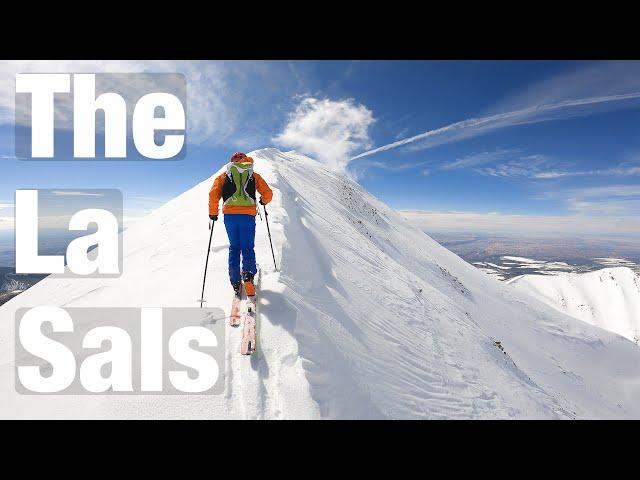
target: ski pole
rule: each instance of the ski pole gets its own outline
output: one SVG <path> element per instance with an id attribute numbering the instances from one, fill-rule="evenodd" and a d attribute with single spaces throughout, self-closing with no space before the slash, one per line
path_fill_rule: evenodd
<path id="1" fill-rule="evenodd" d="M 268 235 L 270 243 L 273 258 L 275 271 L 278 271 L 276 263 L 274 251 L 271 237 L 269 225 L 268 220 L 268 214 L 266 209 L 266 205 L 263 205 L 263 207 L 265 215 L 265 220 L 268 232 Z"/>
<path id="2" fill-rule="evenodd" d="M 210 222 L 210 232 L 211 230 L 208 246 L 206 259 L 205 266 L 203 282 L 201 298 L 202 299 L 198 300 L 201 304 L 201 308 L 202 308 L 204 301 L 205 303 L 204 296 L 204 292 L 206 280 L 207 270 L 208 266 L 208 262 L 210 251 L 212 239 L 213 229 L 214 224 L 215 226 L 215 221 L 211 221 L 213 222 Z"/>

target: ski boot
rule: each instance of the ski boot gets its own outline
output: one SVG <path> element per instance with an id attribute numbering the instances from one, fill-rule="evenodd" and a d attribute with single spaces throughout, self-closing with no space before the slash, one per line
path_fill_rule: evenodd
<path id="1" fill-rule="evenodd" d="M 255 274 L 250 272 L 243 272 L 242 275 L 243 282 L 245 290 L 246 293 L 248 297 L 254 297 L 256 293 L 255 288 L 253 281 L 254 277 Z"/>

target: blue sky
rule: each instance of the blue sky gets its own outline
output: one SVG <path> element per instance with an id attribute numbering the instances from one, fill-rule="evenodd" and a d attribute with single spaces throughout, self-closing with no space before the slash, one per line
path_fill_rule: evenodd
<path id="1" fill-rule="evenodd" d="M 640 62 L 447 61 L 271 62 L 53 62 L 41 62 L 0 62 L 0 159 L 3 163 L 0 183 L 0 226 L 10 227 L 11 206 L 16 188 L 121 188 L 125 199 L 125 216 L 138 217 L 199 182 L 223 165 L 233 151 L 271 146 L 301 151 L 352 177 L 393 208 L 425 211 L 425 228 L 436 230 L 459 229 L 482 232 L 523 232 L 559 235 L 640 235 Z M 13 105 L 15 73 L 36 72 L 182 72 L 187 76 L 189 140 L 186 159 L 168 162 L 80 161 L 56 162 L 14 160 Z"/>

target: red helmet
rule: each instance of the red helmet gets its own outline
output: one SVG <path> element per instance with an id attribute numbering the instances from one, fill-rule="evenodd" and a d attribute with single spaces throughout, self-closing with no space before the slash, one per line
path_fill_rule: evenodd
<path id="1" fill-rule="evenodd" d="M 245 154 L 241 152 L 235 152 L 231 157 L 231 162 L 238 162 L 245 158 L 246 158 L 246 154 Z"/>

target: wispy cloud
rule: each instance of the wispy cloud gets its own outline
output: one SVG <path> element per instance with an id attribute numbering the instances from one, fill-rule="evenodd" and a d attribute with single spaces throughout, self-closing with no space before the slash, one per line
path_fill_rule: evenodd
<path id="1" fill-rule="evenodd" d="M 408 131 L 409 133 L 409 128 L 404 128 L 393 137 L 397 140 L 401 139 L 407 136 Z"/>
<path id="2" fill-rule="evenodd" d="M 468 155 L 450 162 L 443 164 L 439 168 L 443 170 L 455 170 L 468 168 L 495 162 L 506 157 L 507 156 L 515 154 L 519 152 L 518 150 L 503 150 L 505 149 L 489 152 L 485 152 Z"/>
<path id="3" fill-rule="evenodd" d="M 589 63 L 579 62 L 565 67 L 556 74 L 533 83 L 501 99 L 487 114 L 491 114 L 522 109 L 534 105 L 553 104 L 569 100 L 601 96 L 618 96 L 640 91 L 640 61 L 596 61 Z M 611 108 L 618 107 L 611 104 Z"/>
<path id="4" fill-rule="evenodd" d="M 568 209 L 571 211 L 594 216 L 611 216 L 613 215 L 640 218 L 640 185 L 609 185 L 605 186 L 590 187 L 567 190 L 564 194 Z"/>
<path id="5" fill-rule="evenodd" d="M 628 217 L 633 217 L 637 218 L 640 213 L 640 197 L 636 198 L 616 198 L 600 199 L 589 201 L 578 199 L 567 199 L 568 210 L 582 214 L 588 214 L 592 216 L 610 216 L 614 215 Z"/>
<path id="6" fill-rule="evenodd" d="M 378 153 L 420 142 L 416 149 L 427 149 L 439 145 L 480 135 L 503 128 L 519 125 L 543 122 L 574 116 L 586 113 L 575 110 L 577 108 L 609 103 L 619 103 L 624 105 L 625 101 L 640 99 L 640 91 L 629 94 L 595 97 L 572 100 L 551 104 L 537 105 L 519 110 L 484 117 L 468 119 L 435 129 L 379 147 L 361 153 L 351 158 L 353 160 Z"/>
<path id="7" fill-rule="evenodd" d="M 541 200 L 560 200 L 566 206 L 567 210 L 583 217 L 612 217 L 623 218 L 633 225 L 640 220 L 640 185 L 619 184 L 604 185 L 544 191 L 531 198 Z"/>
<path id="8" fill-rule="evenodd" d="M 14 207 L 14 202 L 0 202 L 0 212 L 2 212 L 2 215 L 0 215 L 0 230 L 6 230 L 14 228 L 14 217 L 13 213 Z M 11 216 L 6 214 L 11 213 Z"/>
<path id="9" fill-rule="evenodd" d="M 402 211 L 402 215 L 419 228 L 427 232 L 453 232 L 494 235 L 533 236 L 549 236 L 568 237 L 588 235 L 617 235 L 640 236 L 640 219 L 636 218 L 604 216 L 588 216 L 576 214 L 568 215 L 516 215 L 496 213 L 446 212 Z"/>
<path id="10" fill-rule="evenodd" d="M 253 61 L 237 62 L 217 61 L 113 60 L 89 60 L 75 61 L 58 60 L 54 61 L 8 61 L 0 63 L 0 124 L 12 124 L 14 120 L 15 74 L 21 73 L 183 73 L 187 80 L 188 141 L 193 144 L 214 145 L 232 143 L 241 138 L 268 140 L 273 124 L 280 120 L 282 114 L 279 109 L 284 105 L 289 105 L 292 93 L 298 93 L 300 87 L 296 79 L 292 77 L 286 63 Z M 57 111 L 56 126 L 62 128 L 72 126 L 72 112 L 68 111 Z M 132 91 L 144 89 L 145 85 L 130 84 L 123 86 Z M 17 117 L 29 117 L 28 111 Z M 274 83 L 282 88 L 273 89 Z M 244 147 L 255 146 L 254 142 Z"/>
<path id="11" fill-rule="evenodd" d="M 403 161 L 405 162 L 376 160 L 369 158 L 362 158 L 349 164 L 349 172 L 357 178 L 363 177 L 369 169 L 376 169 L 390 171 L 404 171 L 414 169 L 421 172 L 424 176 L 429 175 L 434 171 L 446 171 L 467 169 L 503 160 L 509 156 L 519 154 L 522 150 L 514 149 L 497 149 L 499 150 L 470 154 L 450 161 L 438 162 L 433 159 L 414 161 Z M 429 164 L 429 168 L 420 168 Z"/>
<path id="12" fill-rule="evenodd" d="M 567 194 L 578 197 L 590 198 L 597 197 L 617 197 L 636 196 L 640 196 L 640 185 L 607 185 L 603 186 L 598 186 L 568 189 Z"/>
<path id="13" fill-rule="evenodd" d="M 105 194 L 99 193 L 95 193 L 79 191 L 70 191 L 65 190 L 61 191 L 54 190 L 50 193 L 55 196 L 71 196 L 78 197 L 76 196 L 93 197 L 103 197 L 104 195 Z"/>
<path id="14" fill-rule="evenodd" d="M 519 177 L 537 180 L 552 180 L 571 177 L 584 177 L 588 176 L 595 177 L 599 176 L 604 177 L 630 177 L 640 175 L 640 165 L 631 165 L 627 163 L 622 163 L 613 167 L 601 169 L 577 170 L 572 170 L 565 164 L 554 164 L 551 157 L 539 155 L 522 157 L 494 166 L 477 169 L 477 172 L 485 175 L 505 178 L 512 177 Z"/>
<path id="15" fill-rule="evenodd" d="M 335 100 L 306 97 L 301 99 L 289 118 L 282 132 L 275 136 L 272 140 L 277 144 L 288 148 L 292 148 L 311 155 L 331 168 L 338 171 L 344 171 L 350 155 L 356 150 L 370 146 L 369 127 L 376 121 L 373 114 L 366 106 L 356 103 L 354 99 Z"/>
<path id="16" fill-rule="evenodd" d="M 144 196 L 138 196 L 134 195 L 129 197 L 129 199 L 136 201 L 148 203 L 154 203 L 163 204 L 165 203 L 169 200 L 165 198 L 154 197 Z"/>
<path id="17" fill-rule="evenodd" d="M 438 162 L 433 159 L 417 161 L 403 161 L 405 162 L 375 160 L 369 157 L 361 158 L 349 165 L 350 172 L 357 178 L 363 177 L 369 169 L 377 169 L 391 171 L 401 171 L 413 169 L 418 169 L 422 166 L 429 165 L 428 174 L 434 171 L 444 171 L 471 170 L 482 175 L 505 178 L 519 178 L 533 180 L 555 180 L 574 177 L 627 177 L 640 176 L 640 160 L 626 161 L 612 167 L 606 168 L 582 170 L 575 168 L 575 162 L 561 162 L 546 154 L 522 154 L 523 149 L 500 149 L 496 150 L 470 154 L 450 161 Z"/>
<path id="18" fill-rule="evenodd" d="M 481 135 L 503 128 L 592 114 L 603 110 L 625 108 L 640 105 L 640 62 L 597 62 L 597 63 L 561 74 L 531 86 L 518 94 L 504 100 L 494 108 L 492 113 L 460 121 L 393 142 L 355 155 L 351 160 L 402 147 L 411 147 L 418 150 L 431 148 L 435 146 Z"/>
<path id="19" fill-rule="evenodd" d="M 12 216 L 0 216 L 0 230 L 9 230 L 14 228 L 14 217 Z"/>
<path id="20" fill-rule="evenodd" d="M 636 176 L 640 175 L 640 165 L 619 164 L 618 166 L 606 169 L 594 170 L 595 174 L 609 175 L 618 176 Z"/>
<path id="21" fill-rule="evenodd" d="M 349 165 L 349 174 L 356 179 L 361 179 L 369 172 L 374 169 L 386 171 L 400 172 L 410 170 L 419 171 L 424 176 L 429 175 L 430 170 L 422 167 L 433 163 L 431 160 L 407 162 L 387 162 L 369 159 L 365 159 L 363 160 Z"/>
<path id="22" fill-rule="evenodd" d="M 541 154 L 535 154 L 533 155 L 525 155 L 500 164 L 489 167 L 480 168 L 476 170 L 479 174 L 498 177 L 522 177 L 538 179 L 543 179 L 560 178 L 569 172 L 555 170 L 551 170 L 551 157 Z"/>

